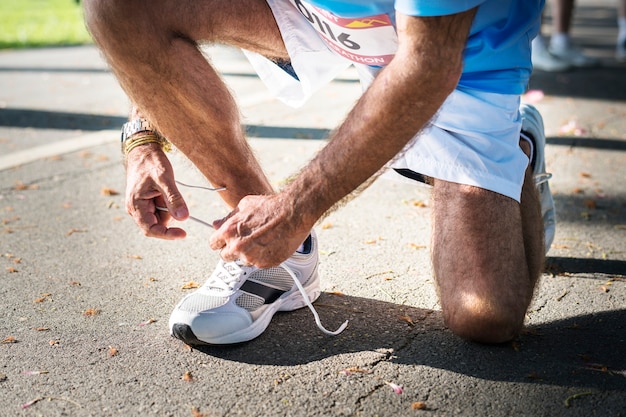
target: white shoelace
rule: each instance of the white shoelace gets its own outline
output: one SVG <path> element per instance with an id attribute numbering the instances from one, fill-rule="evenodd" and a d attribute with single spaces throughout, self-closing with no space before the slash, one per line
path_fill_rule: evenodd
<path id="1" fill-rule="evenodd" d="M 212 275 L 205 285 L 209 287 L 217 287 L 229 291 L 233 291 L 233 284 L 239 281 L 243 270 L 237 262 L 229 262 L 227 267 L 227 263 L 220 261 L 218 268 L 218 272 Z M 319 316 L 303 286 L 293 271 L 284 263 L 280 265 L 291 277 L 299 291 L 306 305 L 310 310 L 314 316 L 315 322 L 319 329 L 325 334 L 334 336 L 340 334 L 347 326 L 349 321 L 347 320 L 335 331 L 327 330 L 322 324 Z"/>
<path id="2" fill-rule="evenodd" d="M 305 303 L 310 310 L 313 314 L 315 319 L 316 324 L 321 331 L 326 334 L 334 336 L 340 334 L 346 328 L 348 324 L 348 319 L 335 331 L 330 331 L 325 328 L 321 323 L 321 321 L 317 312 L 309 298 L 302 284 L 288 266 L 283 263 L 281 265 L 288 273 L 292 278 L 294 282 L 301 294 Z"/>

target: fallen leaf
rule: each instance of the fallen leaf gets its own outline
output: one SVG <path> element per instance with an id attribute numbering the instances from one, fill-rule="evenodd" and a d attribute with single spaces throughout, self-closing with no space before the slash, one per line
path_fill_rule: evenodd
<path id="1" fill-rule="evenodd" d="M 607 286 L 603 285 L 599 287 L 599 290 L 602 292 L 607 293 L 609 292 L 609 288 Z"/>
<path id="2" fill-rule="evenodd" d="M 41 294 L 41 296 L 33 301 L 35 303 L 41 303 L 43 302 L 53 294 L 49 293 L 43 293 L 45 294 Z"/>
<path id="3" fill-rule="evenodd" d="M 419 200 L 420 201 L 415 201 L 411 204 L 415 207 L 417 207 L 422 208 L 427 207 L 427 203 L 423 201 Z"/>
<path id="4" fill-rule="evenodd" d="M 558 131 L 559 135 L 574 136 L 583 136 L 587 134 L 587 131 L 575 120 L 570 120 L 569 122 L 560 127 Z"/>
<path id="5" fill-rule="evenodd" d="M 595 209 L 597 208 L 597 204 L 595 200 L 591 199 L 587 199 L 583 201 L 584 206 L 589 209 Z"/>
<path id="6" fill-rule="evenodd" d="M 591 174 L 587 172 L 583 172 L 585 171 L 581 172 L 580 171 L 579 175 L 584 178 L 591 178 Z"/>
<path id="7" fill-rule="evenodd" d="M 36 190 L 40 187 L 36 184 L 26 184 L 21 181 L 16 181 L 14 186 L 14 190 L 22 191 L 25 190 Z"/>
<path id="8" fill-rule="evenodd" d="M 6 270 L 10 273 L 17 273 L 18 271 L 18 270 L 12 267 L 7 267 Z"/>
<path id="9" fill-rule="evenodd" d="M 552 246 L 550 247 L 557 249 L 569 249 L 569 246 L 564 244 L 552 244 Z"/>
<path id="10" fill-rule="evenodd" d="M 11 336 L 7 336 L 6 338 L 1 341 L 0 340 L 0 344 L 4 344 L 17 343 L 18 341 L 15 337 Z"/>
<path id="11" fill-rule="evenodd" d="M 426 402 L 418 401 L 412 403 L 411 408 L 415 410 L 426 410 L 427 408 Z"/>
<path id="12" fill-rule="evenodd" d="M 38 327 L 33 330 L 40 331 L 49 331 L 50 329 L 46 327 Z"/>
<path id="13" fill-rule="evenodd" d="M 322 224 L 321 228 L 322 230 L 326 230 L 332 228 L 333 226 L 333 224 L 329 222 Z"/>
<path id="14" fill-rule="evenodd" d="M 29 407 L 42 400 L 44 399 L 42 397 L 38 397 L 33 400 L 26 402 L 28 403 L 21 404 L 20 408 L 25 409 Z"/>
<path id="15" fill-rule="evenodd" d="M 71 228 L 66 234 L 66 236 L 70 236 L 75 233 L 82 233 L 87 232 L 87 230 L 81 229 Z"/>
<path id="16" fill-rule="evenodd" d="M 403 387 L 400 385 L 396 384 L 392 382 L 385 381 L 385 382 L 395 393 L 399 395 L 403 393 Z"/>
<path id="17" fill-rule="evenodd" d="M 139 323 L 139 326 L 143 326 L 151 324 L 156 322 L 157 320 L 153 318 L 150 318 L 150 319 L 144 322 Z"/>
<path id="18" fill-rule="evenodd" d="M 428 247 L 425 245 L 420 245 L 413 243 L 409 243 L 408 246 L 410 249 L 414 249 L 416 250 L 420 249 L 424 249 Z"/>
<path id="19" fill-rule="evenodd" d="M 55 340 L 50 340 L 49 343 L 50 346 L 58 345 L 59 343 L 59 341 Z"/>
<path id="20" fill-rule="evenodd" d="M 105 187 L 104 186 L 101 190 L 101 194 L 107 196 L 112 196 L 119 195 L 119 192 L 111 188 Z"/>
<path id="21" fill-rule="evenodd" d="M 30 376 L 37 375 L 48 374 L 49 372 L 45 370 L 29 370 L 27 371 L 23 371 L 23 374 L 26 375 Z"/>
<path id="22" fill-rule="evenodd" d="M 87 309 L 83 314 L 86 316 L 91 317 L 99 314 L 100 313 L 99 310 L 98 310 L 94 308 L 89 308 L 91 309 Z"/>
<path id="23" fill-rule="evenodd" d="M 188 289 L 192 289 L 199 288 L 200 285 L 196 282 L 195 281 L 192 281 L 188 282 L 183 285 L 182 285 L 181 289 L 185 290 Z"/>
<path id="24" fill-rule="evenodd" d="M 405 322 L 410 326 L 414 326 L 415 324 L 411 318 L 408 315 L 404 315 L 399 317 L 400 320 Z"/>
<path id="25" fill-rule="evenodd" d="M 343 375 L 349 376 L 356 373 L 363 374 L 367 374 L 372 373 L 372 371 L 357 367 L 349 367 L 338 372 Z"/>
<path id="26" fill-rule="evenodd" d="M 193 382 L 194 379 L 190 371 L 186 371 L 183 376 L 182 379 L 185 381 L 189 382 Z"/>
<path id="27" fill-rule="evenodd" d="M 585 396 L 592 395 L 592 392 L 582 392 L 580 393 L 579 393 L 572 395 L 564 400 L 564 403 L 565 407 L 569 408 L 571 405 L 571 401 L 578 398 Z"/>
<path id="28" fill-rule="evenodd" d="M 129 255 L 129 258 L 138 260 L 142 260 L 143 259 L 142 256 L 138 255 Z"/>
<path id="29" fill-rule="evenodd" d="M 192 407 L 191 413 L 192 411 L 192 417 L 208 417 L 208 415 L 204 413 L 201 413 L 198 407 Z"/>
<path id="30" fill-rule="evenodd" d="M 116 356 L 119 353 L 117 349 L 111 346 L 109 346 L 108 349 L 108 355 L 112 357 L 112 356 Z"/>
<path id="31" fill-rule="evenodd" d="M 71 281 L 70 280 L 69 285 L 74 286 L 81 286 L 80 282 L 76 281 Z"/>

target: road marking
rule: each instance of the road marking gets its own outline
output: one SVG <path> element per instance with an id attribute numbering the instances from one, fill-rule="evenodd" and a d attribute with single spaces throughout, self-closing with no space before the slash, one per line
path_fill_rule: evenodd
<path id="1" fill-rule="evenodd" d="M 11 153 L 5 156 L 0 157 L 0 171 L 16 167 L 17 166 L 30 163 L 42 159 L 69 153 L 96 146 L 112 143 L 119 142 L 119 130 L 103 130 L 81 136 L 31 148 L 21 151 Z"/>

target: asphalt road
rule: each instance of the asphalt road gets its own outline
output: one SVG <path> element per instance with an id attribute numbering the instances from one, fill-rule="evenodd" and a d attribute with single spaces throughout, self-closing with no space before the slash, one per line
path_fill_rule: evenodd
<path id="1" fill-rule="evenodd" d="M 336 338 L 320 334 L 308 309 L 278 314 L 262 337 L 236 346 L 191 349 L 168 335 L 167 318 L 190 282 L 202 283 L 219 258 L 206 245 L 211 230 L 195 224 L 183 224 L 190 234 L 184 241 L 166 242 L 144 238 L 124 211 L 124 183 L 117 132 L 128 110 L 128 102 L 94 47 L 76 47 L 0 52 L 0 416 L 459 416 L 626 416 L 626 83 L 626 67 L 611 60 L 615 11 L 609 2 L 591 5 L 587 0 L 580 6 L 585 15 L 575 25 L 576 40 L 604 61 L 601 67 L 559 74 L 535 73 L 529 97 L 544 115 L 548 138 L 547 161 L 558 211 L 557 234 L 527 319 L 527 329 L 516 341 L 500 346 L 482 346 L 457 339 L 443 325 L 430 270 L 430 189 L 382 179 L 319 226 L 323 296 L 315 303 L 325 326 L 332 329 L 349 318 L 349 328 Z M 239 51 L 214 47 L 215 61 L 238 98 L 253 147 L 277 187 L 310 159 L 324 144 L 323 138 L 342 118 L 361 92 L 354 73 L 350 71 L 315 96 L 303 109 L 291 109 L 270 98 Z M 225 209 L 211 192 L 192 190 L 184 192 L 194 215 L 210 221 L 225 214 Z M 183 157 L 172 155 L 179 179 L 199 185 L 204 180 Z M 401 394 L 394 391 L 394 384 L 404 387 Z"/>

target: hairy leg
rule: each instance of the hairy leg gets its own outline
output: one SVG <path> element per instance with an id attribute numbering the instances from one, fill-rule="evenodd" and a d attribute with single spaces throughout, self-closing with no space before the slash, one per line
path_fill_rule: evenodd
<path id="1" fill-rule="evenodd" d="M 96 42 L 103 52 L 119 82 L 135 106 L 180 150 L 189 157 L 212 184 L 226 187 L 227 191 L 220 194 L 232 208 L 246 195 L 272 193 L 272 188 L 247 143 L 241 128 L 239 113 L 235 101 L 219 76 L 198 48 L 199 43 L 225 43 L 244 48 L 278 59 L 289 59 L 269 6 L 262 0 L 199 1 L 195 0 L 176 1 L 156 0 L 149 1 L 101 0 L 86 0 L 85 5 L 85 16 L 87 24 Z"/>
<path id="2" fill-rule="evenodd" d="M 433 263 L 440 301 L 447 326 L 461 337 L 484 343 L 500 343 L 512 339 L 522 328 L 526 311 L 531 301 L 535 285 L 541 273 L 544 258 L 543 241 L 543 227 L 538 196 L 529 167 L 526 173 L 520 204 L 510 198 L 479 188 L 436 180 L 433 191 L 434 204 Z"/>

